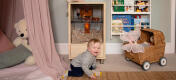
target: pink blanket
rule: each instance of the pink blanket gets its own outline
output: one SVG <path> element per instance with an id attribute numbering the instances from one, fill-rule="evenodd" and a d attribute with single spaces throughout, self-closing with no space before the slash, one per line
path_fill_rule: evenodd
<path id="1" fill-rule="evenodd" d="M 35 66 L 30 66 L 23 64 L 19 64 L 21 65 L 18 65 L 14 67 L 4 69 L 0 69 L 0 80 L 52 80 L 52 78 L 48 76 L 47 76 L 40 71 L 39 67 L 34 65 Z"/>

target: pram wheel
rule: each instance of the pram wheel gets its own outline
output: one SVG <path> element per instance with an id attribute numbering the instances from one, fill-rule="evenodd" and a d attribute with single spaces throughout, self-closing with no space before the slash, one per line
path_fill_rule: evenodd
<path id="1" fill-rule="evenodd" d="M 130 61 L 130 59 L 126 57 L 125 58 L 126 61 Z"/>
<path id="2" fill-rule="evenodd" d="M 167 63 L 167 59 L 165 57 L 161 57 L 163 58 L 160 58 L 160 63 L 159 61 L 160 66 L 165 66 Z"/>
<path id="3" fill-rule="evenodd" d="M 145 61 L 142 66 L 143 70 L 145 70 L 146 71 L 150 69 L 150 63 L 147 61 Z"/>

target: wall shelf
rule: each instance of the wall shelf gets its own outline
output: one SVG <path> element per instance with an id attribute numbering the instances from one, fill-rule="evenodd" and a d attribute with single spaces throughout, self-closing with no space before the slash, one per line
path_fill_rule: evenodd
<path id="1" fill-rule="evenodd" d="M 141 29 L 146 28 L 151 28 L 151 0 L 111 0 L 111 40 L 113 35 L 119 35 L 124 32 L 128 32 L 132 30 L 134 30 L 140 26 Z"/>

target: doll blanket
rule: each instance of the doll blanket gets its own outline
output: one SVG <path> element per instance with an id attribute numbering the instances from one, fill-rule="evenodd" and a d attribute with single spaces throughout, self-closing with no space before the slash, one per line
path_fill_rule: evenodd
<path id="1" fill-rule="evenodd" d="M 128 51 L 126 52 L 131 52 L 132 51 L 134 53 L 141 53 L 139 52 L 144 53 L 144 47 L 141 45 L 137 43 L 137 41 L 139 38 L 141 34 L 141 31 L 139 30 L 133 30 L 135 31 L 125 32 L 120 35 L 120 39 L 124 41 L 124 42 L 128 42 L 128 43 L 123 45 L 122 48 L 122 49 Z"/>

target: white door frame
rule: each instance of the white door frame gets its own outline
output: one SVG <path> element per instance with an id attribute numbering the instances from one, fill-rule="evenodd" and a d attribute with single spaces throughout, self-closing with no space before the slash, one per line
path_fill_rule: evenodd
<path id="1" fill-rule="evenodd" d="M 169 53 L 175 53 L 175 0 L 171 0 L 171 41 L 170 48 L 169 51 L 170 49 Z"/>

